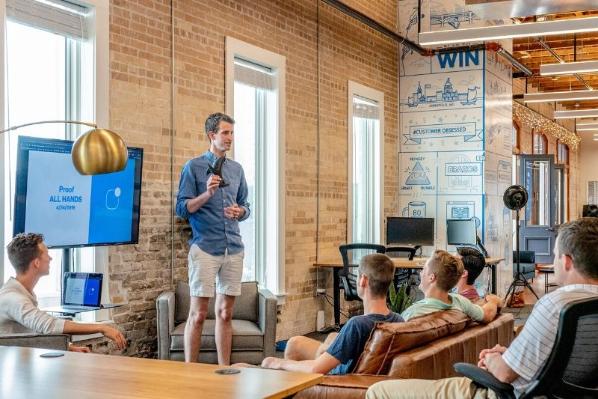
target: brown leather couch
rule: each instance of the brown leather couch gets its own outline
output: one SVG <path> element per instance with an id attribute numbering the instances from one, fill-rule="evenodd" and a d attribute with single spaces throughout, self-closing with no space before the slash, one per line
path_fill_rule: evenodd
<path id="1" fill-rule="evenodd" d="M 374 329 L 352 374 L 336 376 L 326 375 L 322 383 L 298 393 L 294 398 L 301 399 L 312 398 L 331 399 L 364 398 L 368 387 L 377 382 L 390 379 L 406 379 L 410 378 L 437 379 L 456 376 L 452 365 L 457 362 L 477 363 L 479 352 L 483 349 L 492 347 L 497 344 L 508 346 L 514 337 L 513 329 L 514 321 L 512 314 L 501 314 L 492 322 L 486 325 L 474 323 L 464 314 L 458 311 L 450 310 L 435 313 L 417 318 L 404 323 L 381 323 Z"/>

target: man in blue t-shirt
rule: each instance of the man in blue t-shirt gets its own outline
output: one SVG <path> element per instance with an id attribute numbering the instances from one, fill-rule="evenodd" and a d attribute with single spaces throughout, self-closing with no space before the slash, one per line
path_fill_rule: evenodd
<path id="1" fill-rule="evenodd" d="M 357 290 L 359 296 L 363 301 L 364 315 L 356 316 L 352 318 L 346 323 L 338 334 L 330 334 L 323 344 L 316 340 L 301 336 L 292 337 L 287 344 L 284 359 L 269 357 L 263 360 L 261 367 L 284 370 L 328 374 L 344 374 L 352 372 L 376 323 L 383 322 L 403 322 L 402 317 L 388 309 L 386 301 L 387 292 L 394 276 L 394 266 L 390 258 L 382 254 L 372 254 L 362 258 L 358 269 Z"/>

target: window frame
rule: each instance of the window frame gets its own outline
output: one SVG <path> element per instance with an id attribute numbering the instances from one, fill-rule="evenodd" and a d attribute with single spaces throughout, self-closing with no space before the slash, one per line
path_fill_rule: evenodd
<path id="1" fill-rule="evenodd" d="M 374 229 L 376 236 L 373 243 L 382 243 L 384 235 L 383 229 L 384 227 L 384 118 L 385 114 L 384 109 L 384 93 L 370 87 L 348 80 L 347 116 L 347 151 L 348 155 L 347 172 L 348 176 L 347 217 L 347 242 L 352 241 L 353 233 L 353 163 L 354 157 L 353 150 L 353 96 L 359 96 L 377 102 L 380 111 L 379 118 L 380 129 L 377 149 L 379 153 L 379 161 L 377 167 L 378 175 L 376 181 L 378 188 L 376 192 L 377 197 L 375 210 L 376 214 L 374 219 L 378 221 L 378 226 Z"/>
<path id="2" fill-rule="evenodd" d="M 534 130 L 532 132 L 532 154 L 535 155 L 544 155 L 548 154 L 548 140 L 546 136 L 543 132 L 539 132 Z M 536 141 L 536 137 L 540 137 L 540 140 L 542 140 L 542 148 L 543 152 L 536 152 L 535 141 Z"/>
<path id="3" fill-rule="evenodd" d="M 557 164 L 563 165 L 563 169 L 564 191 L 565 189 L 564 198 L 565 203 L 564 206 L 564 213 L 563 222 L 569 222 L 570 194 L 570 176 L 569 172 L 570 168 L 570 151 L 568 145 L 557 139 L 556 144 L 556 154 Z M 567 156 L 564 162 L 561 158 L 561 148 Z"/>
<path id="4" fill-rule="evenodd" d="M 109 86 L 110 82 L 109 55 L 109 3 L 102 0 L 85 0 L 78 2 L 92 9 L 87 40 L 91 46 L 93 54 L 90 54 L 94 69 L 92 87 L 95 92 L 92 107 L 95 115 L 80 115 L 87 121 L 92 117 L 98 126 L 109 127 Z M 108 257 L 108 247 L 96 247 L 94 252 L 94 272 L 104 273 L 104 286 L 109 288 Z M 0 89 L 0 98 L 5 99 L 6 94 L 5 69 L 6 60 L 5 47 L 5 35 L 0 35 Z M 6 205 L 4 199 L 6 192 L 5 170 L 3 164 L 0 164 L 0 222 L 4 223 L 5 217 L 4 210 Z M 6 0 L 0 0 L 0 32 L 6 32 Z M 5 107 L 0 107 L 0 127 L 6 127 L 6 111 L 7 103 Z M 6 135 L 2 134 L 0 138 L 0 153 L 4 154 L 6 147 Z M 4 264 L 3 257 L 0 257 L 0 281 L 4 281 Z M 107 288 L 102 291 L 102 302 L 109 302 L 110 295 Z M 4 234 L 0 234 L 0 248 L 5 248 Z M 101 311 L 96 317 L 101 318 L 108 314 L 100 314 L 107 311 Z"/>
<path id="5" fill-rule="evenodd" d="M 259 285 L 264 285 L 279 299 L 279 303 L 283 303 L 286 295 L 285 278 L 285 270 L 286 266 L 285 257 L 286 248 L 285 207 L 285 200 L 286 184 L 285 180 L 286 118 L 286 57 L 250 44 L 226 35 L 225 42 L 225 112 L 234 117 L 234 61 L 236 57 L 270 68 L 276 73 L 278 97 L 278 131 L 276 137 L 267 137 L 268 141 L 278 141 L 274 145 L 277 150 L 274 155 L 276 159 L 268 164 L 268 171 L 275 174 L 274 179 L 277 183 L 275 190 L 276 198 L 273 202 L 277 205 L 275 222 L 267 225 L 263 234 L 264 237 L 276 237 L 274 241 L 276 246 L 273 250 L 274 254 L 266 253 L 264 262 L 257 262 L 255 266 L 264 268 L 255 272 L 256 278 L 263 276 L 273 277 L 273 280 L 258 281 Z M 234 160 L 234 145 L 231 151 L 231 156 Z M 256 211 L 256 204 L 251 204 L 253 208 L 252 212 Z M 274 257 L 275 261 L 268 261 L 268 257 Z M 260 237 L 255 237 L 256 242 Z M 260 172 L 256 171 L 256 176 Z"/>

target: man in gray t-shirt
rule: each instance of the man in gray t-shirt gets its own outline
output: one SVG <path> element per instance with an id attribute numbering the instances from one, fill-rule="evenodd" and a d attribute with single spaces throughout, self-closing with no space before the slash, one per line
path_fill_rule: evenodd
<path id="1" fill-rule="evenodd" d="M 554 249 L 554 265 L 555 277 L 561 288 L 541 298 L 536 304 L 523 329 L 511 344 L 508 349 L 499 345 L 481 351 L 478 366 L 486 369 L 502 382 L 512 384 L 517 397 L 523 393 L 547 361 L 556 340 L 560 312 L 566 304 L 584 298 L 598 297 L 598 259 L 595 255 L 595 249 L 598 245 L 598 218 L 583 218 L 561 225 Z M 366 398 L 434 398 L 445 397 L 474 398 L 496 397 L 494 392 L 478 387 L 469 379 L 462 377 L 439 380 L 393 380 L 375 384 L 368 389 Z"/>
<path id="2" fill-rule="evenodd" d="M 318 341 L 302 336 L 292 337 L 287 344 L 284 359 L 269 357 L 263 360 L 262 367 L 295 371 L 318 373 L 343 374 L 351 372 L 363 350 L 372 330 L 378 322 L 396 322 L 403 321 L 401 316 L 389 310 L 386 303 L 386 296 L 394 275 L 394 266 L 390 258 L 382 254 L 371 254 L 362 258 L 359 267 L 359 275 L 357 281 L 357 291 L 359 296 L 363 301 L 364 315 L 354 317 L 349 320 L 337 335 L 332 333 L 323 344 Z"/>

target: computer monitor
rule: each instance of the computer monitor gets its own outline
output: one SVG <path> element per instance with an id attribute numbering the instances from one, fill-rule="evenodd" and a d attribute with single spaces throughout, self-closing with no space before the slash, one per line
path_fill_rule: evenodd
<path id="1" fill-rule="evenodd" d="M 420 218 L 398 217 L 387 217 L 387 245 L 391 245 L 430 246 L 434 245 L 434 218 Z"/>
<path id="2" fill-rule="evenodd" d="M 469 219 L 447 219 L 447 242 L 449 245 L 466 246 L 476 246 L 478 243 L 477 236 L 475 219 L 471 218 Z"/>

